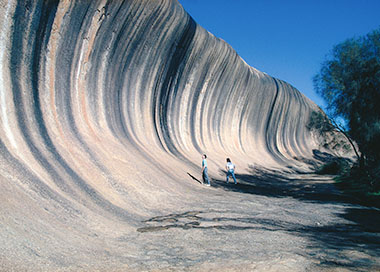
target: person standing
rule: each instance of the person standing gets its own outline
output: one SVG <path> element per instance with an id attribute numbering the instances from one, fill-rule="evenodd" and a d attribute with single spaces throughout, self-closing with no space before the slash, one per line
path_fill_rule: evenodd
<path id="1" fill-rule="evenodd" d="M 202 173 L 203 183 L 205 184 L 207 180 L 207 184 L 205 185 L 209 186 L 211 185 L 210 182 L 208 175 L 207 161 L 206 158 L 207 160 L 207 155 L 205 154 L 203 154 L 202 159 Z"/>
<path id="2" fill-rule="evenodd" d="M 234 183 L 237 184 L 236 178 L 234 173 L 235 169 L 235 165 L 231 162 L 230 158 L 225 159 L 227 160 L 226 171 L 227 169 L 227 175 L 226 180 L 228 184 L 229 180 L 229 176 L 232 176 L 234 180 Z"/>

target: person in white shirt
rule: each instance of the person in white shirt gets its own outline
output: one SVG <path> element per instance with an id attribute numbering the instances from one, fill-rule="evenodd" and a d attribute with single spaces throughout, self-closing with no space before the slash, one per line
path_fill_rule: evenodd
<path id="1" fill-rule="evenodd" d="M 234 180 L 234 183 L 237 184 L 236 178 L 234 173 L 235 169 L 235 165 L 231 162 L 230 158 L 225 159 L 227 160 L 226 171 L 227 169 L 227 175 L 226 180 L 227 178 L 227 184 L 229 181 L 229 176 L 232 176 Z"/>

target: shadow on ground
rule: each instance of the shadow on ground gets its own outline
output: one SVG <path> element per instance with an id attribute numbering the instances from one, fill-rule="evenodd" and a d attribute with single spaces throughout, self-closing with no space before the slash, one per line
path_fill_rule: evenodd
<path id="1" fill-rule="evenodd" d="M 225 180 L 214 180 L 213 185 L 215 187 L 230 191 L 280 198 L 285 197 L 291 197 L 302 200 L 308 201 L 341 202 L 349 202 L 352 200 L 343 195 L 330 183 L 326 183 L 323 179 L 324 178 L 313 175 L 303 175 L 302 178 L 290 178 L 291 172 L 283 172 L 261 168 L 250 167 L 249 172 L 251 174 L 241 174 L 235 173 L 237 179 L 239 183 L 235 185 L 231 182 L 227 184 Z M 225 176 L 226 172 L 220 169 L 220 173 Z"/>
<path id="2" fill-rule="evenodd" d="M 378 226 L 379 222 L 367 221 L 371 218 L 376 218 L 377 214 L 370 210 L 364 210 L 357 208 L 350 208 L 344 216 L 349 220 L 358 221 L 355 223 L 339 224 L 323 226 L 305 226 L 283 220 L 277 220 L 245 215 L 227 213 L 221 210 L 193 211 L 182 213 L 154 217 L 145 221 L 145 226 L 136 230 L 141 233 L 163 231 L 173 229 L 191 230 L 196 229 L 212 229 L 220 231 L 244 231 L 248 230 L 283 232 L 293 235 L 307 238 L 310 242 L 307 249 L 302 255 L 307 259 L 313 259 L 319 261 L 318 267 L 335 268 L 346 268 L 350 271 L 376 271 L 380 268 L 378 260 L 379 246 Z M 365 224 L 356 223 L 361 222 Z"/>
<path id="3" fill-rule="evenodd" d="M 257 195 L 273 198 L 291 198 L 314 203 L 343 205 L 345 213 L 336 215 L 347 220 L 345 224 L 337 223 L 323 226 L 317 222 L 315 226 L 301 226 L 289 224 L 282 222 L 266 222 L 267 228 L 272 227 L 306 237 L 315 244 L 316 249 L 325 249 L 316 253 L 315 257 L 321 261 L 321 266 L 331 267 L 331 266 L 351 268 L 355 268 L 355 271 L 366 271 L 370 267 L 370 271 L 380 269 L 379 259 L 374 258 L 380 256 L 380 209 L 360 205 L 357 199 L 341 194 L 332 182 L 326 182 L 326 177 L 313 175 L 305 175 L 295 178 L 289 178 L 289 173 L 259 168 L 250 167 L 249 174 L 235 174 L 239 183 L 236 185 L 231 182 L 227 184 L 225 180 L 213 180 L 213 187 L 219 188 L 228 191 L 239 193 Z M 364 256 L 357 256 L 357 252 L 362 252 Z M 222 169 L 220 173 L 227 174 Z M 332 254 L 325 254 L 329 252 Z"/>
<path id="4" fill-rule="evenodd" d="M 341 269 L 345 271 L 380 271 L 380 210 L 376 208 L 363 206 L 356 199 L 344 195 L 337 189 L 332 181 L 332 176 L 319 176 L 311 173 L 300 173 L 289 167 L 284 171 L 277 171 L 260 167 L 250 167 L 247 174 L 235 174 L 239 183 L 235 185 L 231 180 L 228 185 L 225 180 L 226 172 L 221 169 L 220 173 L 225 177 L 212 180 L 212 187 L 229 193 L 246 194 L 252 196 L 264 196 L 270 199 L 293 198 L 301 202 L 294 208 L 294 212 L 302 208 L 302 203 L 310 203 L 315 204 L 315 215 L 311 219 L 316 221 L 306 224 L 298 224 L 285 218 L 264 218 L 254 213 L 249 214 L 237 212 L 233 213 L 223 210 L 196 210 L 175 214 L 170 214 L 154 217 L 144 221 L 141 227 L 137 231 L 141 233 L 165 231 L 173 229 L 189 230 L 200 229 L 214 229 L 220 231 L 266 231 L 281 232 L 308 239 L 307 247 L 303 253 L 296 253 L 303 255 L 307 259 L 317 260 L 318 269 L 324 268 L 328 270 Z M 318 209 L 331 209 L 326 213 L 331 214 L 331 220 L 324 222 L 318 222 Z M 314 154 L 316 159 L 322 163 L 335 159 L 328 154 L 318 152 Z M 308 161 L 297 159 L 309 165 L 311 170 L 316 168 L 315 161 Z M 202 184 L 202 181 L 187 173 L 194 182 Z M 338 208 L 339 213 L 334 211 Z"/>
<path id="5" fill-rule="evenodd" d="M 350 195 L 342 194 L 334 184 L 324 181 L 328 179 L 332 180 L 333 176 L 323 176 L 315 174 L 315 170 L 322 164 L 331 162 L 335 160 L 345 160 L 349 163 L 352 162 L 348 159 L 337 158 L 330 154 L 317 150 L 313 150 L 314 160 L 310 160 L 302 158 L 293 158 L 309 166 L 310 172 L 302 172 L 298 171 L 292 167 L 288 165 L 288 171 L 278 171 L 261 167 L 250 166 L 248 170 L 248 174 L 236 174 L 236 178 L 240 181 L 238 187 L 232 183 L 226 184 L 225 180 L 214 180 L 214 187 L 221 188 L 230 191 L 260 195 L 279 198 L 284 197 L 291 197 L 305 201 L 330 202 L 366 205 L 363 201 Z M 220 168 L 220 173 L 225 176 L 227 172 Z"/>

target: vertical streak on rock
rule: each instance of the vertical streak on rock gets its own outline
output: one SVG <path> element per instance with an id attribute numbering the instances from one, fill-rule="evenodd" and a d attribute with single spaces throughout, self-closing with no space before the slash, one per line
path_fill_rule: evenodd
<path id="1" fill-rule="evenodd" d="M 57 212 L 56 204 L 67 211 L 97 219 L 99 223 L 109 219 L 124 226 L 133 225 L 139 215 L 170 208 L 185 201 L 193 202 L 197 184 L 189 182 L 187 172 L 199 173 L 200 152 L 210 154 L 210 175 L 217 177 L 226 157 L 230 155 L 242 173 L 250 173 L 250 164 L 276 169 L 310 170 L 310 165 L 294 158 L 295 156 L 313 160 L 312 149 L 318 147 L 318 142 L 306 128 L 309 115 L 317 107 L 289 84 L 258 71 L 245 63 L 230 46 L 195 23 L 176 0 L 95 0 L 3 1 L 0 8 L 6 18 L 0 18 L 0 112 L 0 180 L 13 185 L 33 203 L 47 213 L 39 199 L 51 199 L 52 209 Z"/>
<path id="2" fill-rule="evenodd" d="M 278 96 L 279 96 L 280 88 L 276 79 L 274 78 L 273 80 L 275 84 L 275 95 L 271 104 L 268 117 L 266 123 L 265 133 L 266 143 L 267 148 L 270 154 L 275 157 L 278 157 L 279 151 L 277 145 L 276 137 L 277 137 L 275 129 L 276 125 L 274 118 L 274 111 L 276 104 Z"/>
<path id="3" fill-rule="evenodd" d="M 154 101 L 155 108 L 154 115 L 154 120 L 157 120 L 157 131 L 161 141 L 163 142 L 168 149 L 168 151 L 177 156 L 181 156 L 176 147 L 172 140 L 172 135 L 171 131 L 174 129 L 168 119 L 171 117 L 176 119 L 175 112 L 171 112 L 172 104 L 177 103 L 176 96 L 178 91 L 178 80 L 183 76 L 184 62 L 186 54 L 188 54 L 189 47 L 195 34 L 196 29 L 196 25 L 193 19 L 190 16 L 178 44 L 173 45 L 176 47 L 172 56 L 168 61 L 167 70 L 162 80 L 161 88 L 155 96 L 157 97 Z"/>
<path id="4" fill-rule="evenodd" d="M 0 94 L 1 118 L 4 129 L 7 137 L 11 144 L 14 149 L 17 149 L 17 145 L 16 140 L 12 132 L 8 116 L 8 112 L 10 111 L 7 100 L 7 93 L 6 86 L 5 71 L 7 67 L 5 66 L 6 62 L 5 55 L 8 47 L 7 38 L 9 34 L 11 26 L 11 15 L 10 17 L 12 6 L 13 1 L 8 1 L 6 5 L 1 24 L 0 35 Z"/>

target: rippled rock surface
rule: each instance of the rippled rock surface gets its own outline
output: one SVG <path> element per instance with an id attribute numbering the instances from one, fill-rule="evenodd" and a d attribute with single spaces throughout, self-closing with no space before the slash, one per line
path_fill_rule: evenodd
<path id="1" fill-rule="evenodd" d="M 201 153 L 208 153 L 209 173 L 214 180 L 224 180 L 223 169 L 226 157 L 230 157 L 241 174 L 260 168 L 285 170 L 290 174 L 312 171 L 313 151 L 319 149 L 320 143 L 306 127 L 311 112 L 318 110 L 317 106 L 289 84 L 256 70 L 245 63 L 230 46 L 201 27 L 186 13 L 177 1 L 167 0 L 88 1 L 33 1 L 0 0 L 0 7 L 0 66 L 0 185 L 2 206 L 0 231 L 1 251 L 0 260 L 4 267 L 22 267 L 37 263 L 64 268 L 81 262 L 89 265 L 99 258 L 95 266 L 100 269 L 120 263 L 118 254 L 144 255 L 144 248 L 126 250 L 120 243 L 133 244 L 131 236 L 146 217 L 170 213 L 174 210 L 181 211 L 209 196 L 189 174 L 200 180 Z M 87 270 L 84 264 L 77 267 Z"/>

